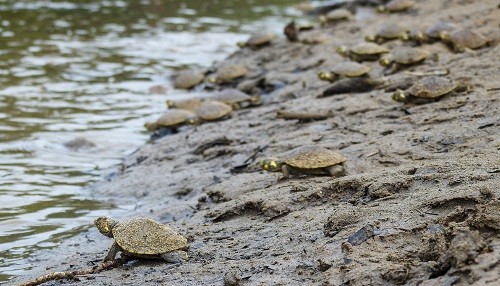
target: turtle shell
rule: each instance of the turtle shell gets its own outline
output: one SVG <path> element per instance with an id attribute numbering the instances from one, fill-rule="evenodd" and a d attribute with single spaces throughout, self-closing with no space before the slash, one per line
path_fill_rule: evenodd
<path id="1" fill-rule="evenodd" d="M 444 32 L 448 32 L 456 29 L 456 25 L 450 23 L 442 22 L 438 22 L 425 30 L 425 35 L 430 38 L 437 39 L 439 38 L 441 33 Z"/>
<path id="2" fill-rule="evenodd" d="M 246 67 L 242 65 L 227 65 L 222 67 L 220 67 L 215 76 L 216 79 L 215 79 L 217 83 L 223 83 L 231 81 L 240 77 L 244 76 L 248 71 Z"/>
<path id="3" fill-rule="evenodd" d="M 449 35 L 449 41 L 454 45 L 467 48 L 474 49 L 480 48 L 488 43 L 488 39 L 480 34 L 471 30 L 467 29 L 461 29 L 453 31 Z"/>
<path id="4" fill-rule="evenodd" d="M 185 123 L 188 119 L 192 118 L 196 118 L 196 114 L 190 111 L 182 109 L 170 109 L 165 112 L 161 117 L 157 119 L 156 124 L 156 125 L 166 127 L 171 127 L 179 125 Z"/>
<path id="5" fill-rule="evenodd" d="M 377 35 L 380 37 L 387 39 L 394 39 L 399 37 L 408 30 L 407 28 L 397 23 L 386 23 L 382 25 L 381 25 L 378 31 Z"/>
<path id="6" fill-rule="evenodd" d="M 112 233 L 116 243 L 127 253 L 139 255 L 149 255 L 153 256 L 173 251 L 186 249 L 188 246 L 187 239 L 176 232 L 169 227 L 153 220 L 148 218 L 137 218 L 121 222 L 112 228 Z"/>
<path id="7" fill-rule="evenodd" d="M 283 157 L 282 161 L 286 164 L 296 168 L 305 169 L 309 169 L 324 168 L 345 162 L 347 159 L 342 155 L 325 148 L 317 146 L 303 146 L 294 149 Z"/>
<path id="8" fill-rule="evenodd" d="M 333 67 L 332 70 L 333 73 L 349 77 L 354 77 L 361 76 L 369 72 L 371 69 L 370 67 L 356 62 L 351 61 L 347 61 L 338 64 Z"/>
<path id="9" fill-rule="evenodd" d="M 334 21 L 345 20 L 349 19 L 353 17 L 353 15 L 350 11 L 346 9 L 340 8 L 341 9 L 336 9 L 331 11 L 324 16 L 327 21 Z"/>
<path id="10" fill-rule="evenodd" d="M 202 102 L 203 101 L 199 98 L 190 98 L 192 99 L 174 100 L 168 100 L 167 103 L 168 107 L 174 109 L 182 109 L 194 112 L 198 109 Z"/>
<path id="11" fill-rule="evenodd" d="M 397 12 L 405 10 L 412 8 L 415 4 L 415 2 L 411 0 L 391 0 L 393 1 L 389 1 L 385 6 L 385 10 L 389 11 L 390 12 Z"/>
<path id="12" fill-rule="evenodd" d="M 234 89 L 230 88 L 219 92 L 212 97 L 211 98 L 218 101 L 223 102 L 230 105 L 242 103 L 251 101 L 253 98 L 249 95 L 237 89 Z"/>
<path id="13" fill-rule="evenodd" d="M 400 64 L 411 64 L 416 63 L 425 59 L 429 56 L 429 52 L 425 50 L 419 48 L 403 47 L 399 47 L 392 51 L 391 56 L 392 61 L 393 61 Z"/>
<path id="14" fill-rule="evenodd" d="M 205 78 L 205 76 L 203 72 L 194 70 L 188 70 L 186 71 L 180 72 L 175 78 L 174 83 L 174 87 L 180 89 L 189 89 L 193 87 L 202 82 Z"/>
<path id="15" fill-rule="evenodd" d="M 269 43 L 277 37 L 276 34 L 272 33 L 258 33 L 254 34 L 249 38 L 245 44 L 246 46 L 253 47 L 257 47 L 265 45 Z"/>
<path id="16" fill-rule="evenodd" d="M 446 94 L 452 91 L 457 88 L 457 84 L 447 78 L 443 77 L 433 76 L 429 76 L 418 81 L 412 86 L 408 89 L 408 93 L 414 97 L 423 98 L 436 98 Z"/>
<path id="17" fill-rule="evenodd" d="M 389 51 L 386 47 L 370 42 L 362 42 L 353 46 L 350 50 L 352 53 L 360 55 L 375 55 L 389 52 Z"/>
<path id="18" fill-rule="evenodd" d="M 232 107 L 227 104 L 219 101 L 215 101 L 212 100 L 208 101 L 204 101 L 200 106 L 197 111 L 197 115 L 203 120 L 209 121 L 213 120 L 217 120 L 222 118 L 228 115 L 232 112 Z"/>

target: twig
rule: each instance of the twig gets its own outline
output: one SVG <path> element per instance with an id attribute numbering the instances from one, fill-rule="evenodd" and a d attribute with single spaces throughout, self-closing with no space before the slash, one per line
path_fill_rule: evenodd
<path id="1" fill-rule="evenodd" d="M 100 264 L 91 268 L 81 270 L 77 270 L 60 272 L 55 272 L 40 276 L 34 279 L 21 284 L 19 286 L 33 286 L 40 285 L 47 282 L 55 280 L 66 279 L 70 279 L 75 280 L 79 276 L 94 274 L 122 265 L 126 262 L 126 258 L 121 258 L 110 261 L 107 261 Z"/>

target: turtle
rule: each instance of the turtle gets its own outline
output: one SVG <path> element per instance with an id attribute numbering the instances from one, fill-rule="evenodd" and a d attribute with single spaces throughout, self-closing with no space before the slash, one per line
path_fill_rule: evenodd
<path id="1" fill-rule="evenodd" d="M 401 67 L 408 66 L 420 63 L 429 57 L 430 53 L 426 50 L 420 48 L 404 47 L 397 47 L 386 57 L 380 59 L 379 63 L 383 66 L 388 67 L 391 73 L 398 71 Z"/>
<path id="2" fill-rule="evenodd" d="M 301 123 L 306 122 L 320 120 L 324 120 L 329 118 L 333 116 L 333 114 L 331 110 L 325 111 L 317 111 L 313 112 L 309 111 L 305 111 L 283 110 L 277 110 L 276 118 L 288 120 L 297 120 Z"/>
<path id="3" fill-rule="evenodd" d="M 214 96 L 210 97 L 210 99 L 216 100 L 227 104 L 231 106 L 234 110 L 249 106 L 259 105 L 262 104 L 261 97 L 259 96 L 251 96 L 237 89 L 229 88 L 230 89 L 225 89 L 215 94 Z"/>
<path id="4" fill-rule="evenodd" d="M 389 40 L 399 39 L 408 40 L 408 28 L 398 23 L 383 23 L 379 28 L 375 35 L 366 35 L 365 40 L 369 42 L 373 42 L 382 43 Z"/>
<path id="5" fill-rule="evenodd" d="M 332 84 L 331 86 L 324 90 L 321 94 L 317 95 L 317 98 L 326 97 L 339 94 L 350 93 L 355 93 L 368 92 L 381 85 L 382 83 L 381 81 L 369 78 L 363 77 L 357 78 L 349 78 L 341 79 Z"/>
<path id="6" fill-rule="evenodd" d="M 295 23 L 295 21 L 292 21 L 286 25 L 284 29 L 284 33 L 287 38 L 290 42 L 296 42 L 299 40 L 297 27 Z"/>
<path id="7" fill-rule="evenodd" d="M 190 111 L 182 109 L 169 109 L 161 116 L 154 122 L 148 122 L 144 125 L 148 131 L 155 131 L 161 128 L 166 128 L 175 129 L 185 124 L 198 124 L 199 120 L 196 114 Z"/>
<path id="8" fill-rule="evenodd" d="M 197 116 L 202 120 L 207 121 L 213 121 L 217 120 L 222 119 L 229 116 L 233 110 L 230 105 L 219 101 L 211 100 L 207 100 L 202 103 L 196 112 Z"/>
<path id="9" fill-rule="evenodd" d="M 428 39 L 437 40 L 439 40 L 441 35 L 446 32 L 450 32 L 457 29 L 457 25 L 451 23 L 445 22 L 438 22 L 424 30 L 424 37 Z"/>
<path id="10" fill-rule="evenodd" d="M 175 76 L 174 83 L 174 87 L 180 89 L 190 89 L 204 81 L 205 77 L 204 73 L 202 71 L 196 70 L 187 70 L 179 73 Z"/>
<path id="11" fill-rule="evenodd" d="M 221 84 L 225 83 L 230 82 L 235 79 L 242 77 L 247 74 L 248 70 L 247 69 L 244 65 L 226 65 L 219 68 L 216 74 L 208 79 L 209 82 L 214 83 Z"/>
<path id="12" fill-rule="evenodd" d="M 342 55 L 350 58 L 355 61 L 371 61 L 378 60 L 382 54 L 390 52 L 386 47 L 379 45 L 375 43 L 367 42 L 361 42 L 349 48 L 345 46 L 341 46 L 336 49 L 337 52 Z"/>
<path id="13" fill-rule="evenodd" d="M 166 100 L 166 104 L 169 109 L 181 109 L 190 111 L 194 112 L 198 109 L 202 102 L 202 98 L 188 98 L 190 99 L 174 100 Z"/>
<path id="14" fill-rule="evenodd" d="M 430 76 L 422 79 L 413 84 L 407 91 L 398 90 L 392 95 L 392 99 L 399 102 L 423 103 L 435 101 L 441 97 L 457 89 L 458 87 L 457 83 L 449 79 L 444 77 L 434 76 Z"/>
<path id="15" fill-rule="evenodd" d="M 319 16 L 319 20 L 322 25 L 331 24 L 329 23 L 334 23 L 351 19 L 353 16 L 352 12 L 346 9 L 340 8 L 331 11 L 325 15 L 323 15 Z"/>
<path id="16" fill-rule="evenodd" d="M 292 174 L 330 175 L 335 177 L 345 175 L 345 170 L 343 164 L 347 159 L 343 155 L 322 147 L 314 145 L 307 145 L 298 147 L 282 155 L 280 159 L 273 158 L 260 161 L 260 165 L 263 170 L 274 172 L 282 172 L 283 176 L 281 179 L 286 179 Z"/>
<path id="17" fill-rule="evenodd" d="M 250 38 L 245 42 L 238 42 L 237 45 L 242 48 L 247 47 L 256 49 L 270 44 L 273 40 L 277 38 L 277 35 L 273 33 L 267 32 L 259 32 L 250 36 Z"/>
<path id="18" fill-rule="evenodd" d="M 481 34 L 472 30 L 468 29 L 459 29 L 451 32 L 445 31 L 441 31 L 439 36 L 441 40 L 452 47 L 456 52 L 460 52 L 466 49 L 477 49 L 482 47 L 488 44 L 490 40 Z"/>
<path id="19" fill-rule="evenodd" d="M 385 4 L 386 5 L 381 5 L 377 7 L 377 11 L 380 12 L 399 12 L 408 10 L 414 7 L 415 3 L 413 0 L 392 0 Z"/>
<path id="20" fill-rule="evenodd" d="M 121 252 L 127 256 L 142 258 L 159 259 L 163 259 L 168 262 L 178 263 L 188 259 L 186 251 L 188 248 L 188 243 L 186 238 L 176 232 L 168 226 L 149 218 L 135 218 L 119 222 L 107 217 L 99 217 L 93 222 L 101 234 L 114 239 L 113 243 L 104 259 L 105 262 L 114 260 L 117 253 Z"/>
<path id="21" fill-rule="evenodd" d="M 331 71 L 322 71 L 318 73 L 318 77 L 322 80 L 333 82 L 341 76 L 350 77 L 360 77 L 366 75 L 371 69 L 370 67 L 353 61 L 345 61 L 347 62 L 342 62 L 332 67 Z"/>

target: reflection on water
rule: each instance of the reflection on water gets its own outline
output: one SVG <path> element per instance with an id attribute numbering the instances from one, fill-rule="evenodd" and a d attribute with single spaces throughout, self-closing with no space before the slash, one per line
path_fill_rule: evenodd
<path id="1" fill-rule="evenodd" d="M 107 214 L 116 215 L 135 206 L 114 206 L 104 201 L 92 200 L 83 187 L 99 179 L 105 169 L 120 163 L 121 158 L 143 144 L 149 138 L 142 126 L 145 121 L 153 118 L 164 109 L 164 96 L 150 94 L 149 87 L 160 84 L 165 85 L 169 96 L 182 96 L 182 91 L 174 90 L 167 78 L 173 70 L 193 66 L 207 66 L 235 50 L 235 42 L 243 39 L 251 32 L 264 29 L 279 32 L 287 17 L 294 12 L 284 7 L 298 1 L 279 0 L 257 1 L 248 0 L 220 1 L 141 0 L 113 1 L 4 0 L 0 2 L 0 274 L 0 283 L 30 267 L 25 260 L 34 250 L 52 247 L 62 240 L 88 228 L 93 217 Z M 64 143 L 81 136 L 95 144 L 91 149 L 69 150 Z"/>

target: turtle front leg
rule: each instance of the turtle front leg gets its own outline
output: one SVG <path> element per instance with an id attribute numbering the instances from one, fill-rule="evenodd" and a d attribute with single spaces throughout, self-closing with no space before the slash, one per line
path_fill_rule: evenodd
<path id="1" fill-rule="evenodd" d="M 288 166 L 285 164 L 284 163 L 281 169 L 281 171 L 283 175 L 279 180 L 283 180 L 288 179 L 290 175 L 290 171 Z"/>
<path id="2" fill-rule="evenodd" d="M 178 250 L 180 251 L 174 251 L 166 253 L 160 255 L 162 259 L 169 263 L 181 263 L 188 260 L 188 256 L 186 251 Z"/>
<path id="3" fill-rule="evenodd" d="M 110 261 L 114 260 L 116 255 L 120 250 L 120 248 L 116 242 L 114 242 L 110 248 L 108 252 L 108 253 L 104 259 L 104 262 Z"/>
<path id="4" fill-rule="evenodd" d="M 341 165 L 335 165 L 326 169 L 330 176 L 335 177 L 339 177 L 345 175 L 345 168 Z"/>

